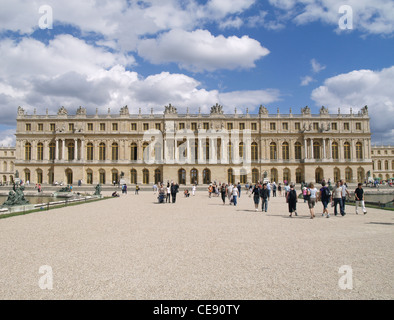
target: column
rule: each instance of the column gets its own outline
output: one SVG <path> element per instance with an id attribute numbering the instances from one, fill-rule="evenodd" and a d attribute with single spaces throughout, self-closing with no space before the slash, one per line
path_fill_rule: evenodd
<path id="1" fill-rule="evenodd" d="M 83 163 L 84 161 L 85 145 L 85 141 L 83 140 L 81 140 L 81 156 L 80 158 Z"/>
<path id="2" fill-rule="evenodd" d="M 201 164 L 204 162 L 204 157 L 203 159 L 204 154 L 203 149 L 203 141 L 199 136 L 198 141 L 198 163 Z"/>
<path id="3" fill-rule="evenodd" d="M 310 145 L 311 151 L 311 159 L 314 159 L 314 150 L 313 149 L 314 139 L 311 139 Z"/>
<path id="4" fill-rule="evenodd" d="M 307 146 L 307 139 L 304 139 L 304 145 L 305 159 L 309 158 L 308 157 Z"/>
<path id="5" fill-rule="evenodd" d="M 327 140 L 323 139 L 323 159 L 326 159 L 326 141 Z"/>
<path id="6" fill-rule="evenodd" d="M 78 159 L 78 140 L 76 139 L 74 139 L 74 146 L 75 144 L 74 153 L 74 161 L 77 161 Z"/>
<path id="7" fill-rule="evenodd" d="M 62 161 L 66 160 L 65 159 L 65 139 L 63 139 L 62 142 Z"/>
<path id="8" fill-rule="evenodd" d="M 328 152 L 329 156 L 329 159 L 332 159 L 332 139 L 329 139 L 329 154 Z"/>
<path id="9" fill-rule="evenodd" d="M 56 139 L 56 144 L 55 155 L 55 159 L 56 161 L 59 160 L 59 139 Z"/>

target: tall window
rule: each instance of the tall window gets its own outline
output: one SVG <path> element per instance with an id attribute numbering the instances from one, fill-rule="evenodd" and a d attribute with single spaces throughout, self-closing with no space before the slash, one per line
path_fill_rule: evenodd
<path id="1" fill-rule="evenodd" d="M 43 145 L 42 143 L 38 143 L 37 146 L 37 160 L 42 161 L 43 159 Z"/>
<path id="2" fill-rule="evenodd" d="M 143 145 L 143 159 L 145 160 L 149 160 L 150 157 L 149 152 L 150 154 L 149 147 L 149 143 L 145 142 Z"/>
<path id="3" fill-rule="evenodd" d="M 299 167 L 296 171 L 296 183 L 301 183 L 303 179 L 302 178 L 302 171 Z"/>
<path id="4" fill-rule="evenodd" d="M 335 168 L 334 171 L 334 181 L 336 182 L 340 180 L 341 178 L 340 170 L 337 168 Z"/>
<path id="5" fill-rule="evenodd" d="M 353 182 L 352 179 L 353 181 L 353 176 L 352 169 L 350 168 L 346 168 L 345 173 L 345 180 L 348 182 Z"/>
<path id="6" fill-rule="evenodd" d="M 321 146 L 319 142 L 314 142 L 313 145 L 314 159 L 319 160 L 317 159 L 321 159 L 320 150 L 321 150 Z"/>
<path id="7" fill-rule="evenodd" d="M 35 181 L 39 184 L 42 184 L 43 182 L 43 174 L 42 170 L 37 170 L 37 181 Z"/>
<path id="8" fill-rule="evenodd" d="M 137 145 L 136 143 L 132 143 L 131 146 L 131 160 L 133 161 L 137 161 L 138 157 L 138 152 L 137 154 L 138 148 L 137 150 Z"/>
<path id="9" fill-rule="evenodd" d="M 337 142 L 333 142 L 332 145 L 332 158 L 336 160 L 340 159 L 339 158 L 339 147 Z"/>
<path id="10" fill-rule="evenodd" d="M 259 179 L 259 170 L 255 168 L 253 169 L 252 170 L 252 183 L 257 183 Z"/>
<path id="11" fill-rule="evenodd" d="M 283 181 L 287 181 L 285 182 L 290 183 L 291 178 L 290 171 L 290 170 L 286 168 L 286 169 L 283 170 Z"/>
<path id="12" fill-rule="evenodd" d="M 227 146 L 228 152 L 227 157 L 228 155 L 228 161 L 231 162 L 233 158 L 233 149 L 232 144 L 230 141 Z"/>
<path id="13" fill-rule="evenodd" d="M 144 169 L 143 172 L 143 184 L 149 184 L 149 171 L 148 169 Z"/>
<path id="14" fill-rule="evenodd" d="M 272 142 L 270 145 L 270 159 L 273 160 L 277 160 L 277 147 L 276 143 Z"/>
<path id="15" fill-rule="evenodd" d="M 289 144 L 286 142 L 285 141 L 282 145 L 282 156 L 283 160 L 289 160 L 290 156 L 289 158 Z"/>
<path id="16" fill-rule="evenodd" d="M 91 184 L 89 185 L 93 184 L 93 172 L 90 170 L 88 170 L 87 173 L 87 184 Z"/>
<path id="17" fill-rule="evenodd" d="M 234 179 L 235 181 L 234 176 L 233 169 L 229 168 L 231 169 L 228 169 L 228 183 L 234 184 Z"/>
<path id="18" fill-rule="evenodd" d="M 190 177 L 192 185 L 193 184 L 198 184 L 198 170 L 193 168 L 190 172 Z"/>
<path id="19" fill-rule="evenodd" d="M 31 160 L 31 145 L 30 143 L 26 143 L 25 146 L 25 160 Z"/>
<path id="20" fill-rule="evenodd" d="M 88 161 L 92 161 L 94 158 L 93 153 L 94 155 L 93 151 L 94 151 L 93 147 L 93 143 L 88 143 L 87 146 L 87 159 Z"/>
<path id="21" fill-rule="evenodd" d="M 68 159 L 69 161 L 74 160 L 74 158 L 75 146 L 73 142 L 72 142 L 68 144 Z"/>
<path id="22" fill-rule="evenodd" d="M 360 160 L 363 158 L 363 151 L 362 144 L 363 143 L 359 142 L 357 143 L 356 144 L 356 157 L 359 161 Z"/>
<path id="23" fill-rule="evenodd" d="M 137 184 L 137 171 L 135 169 L 131 169 L 130 174 L 130 183 L 133 184 Z"/>
<path id="24" fill-rule="evenodd" d="M 178 172 L 178 181 L 179 185 L 186 185 L 186 171 L 183 169 L 179 169 Z"/>
<path id="25" fill-rule="evenodd" d="M 99 144 L 99 160 L 101 161 L 105 161 L 106 159 L 106 147 L 105 142 L 104 144 L 103 142 Z"/>
<path id="26" fill-rule="evenodd" d="M 52 142 L 52 143 L 49 144 L 49 159 L 51 160 L 55 160 L 56 158 L 56 144 Z"/>
<path id="27" fill-rule="evenodd" d="M 251 155 L 252 161 L 257 161 L 259 157 L 258 152 L 258 144 L 255 142 L 253 142 L 251 146 Z"/>
<path id="28" fill-rule="evenodd" d="M 207 140 L 206 138 L 204 147 L 205 153 L 205 158 L 208 162 L 210 159 L 210 144 L 208 138 Z"/>
<path id="29" fill-rule="evenodd" d="M 239 144 L 239 156 L 240 160 L 243 160 L 244 156 L 244 144 L 245 143 L 241 142 Z"/>
<path id="30" fill-rule="evenodd" d="M 385 164 L 385 170 L 389 170 L 389 163 L 386 159 Z"/>
<path id="31" fill-rule="evenodd" d="M 204 169 L 203 172 L 203 184 L 207 184 L 211 183 L 211 171 L 208 169 Z"/>
<path id="32" fill-rule="evenodd" d="M 380 160 L 379 159 L 378 164 L 377 166 L 379 171 L 382 170 L 382 164 Z"/>
<path id="33" fill-rule="evenodd" d="M 155 172 L 155 183 L 163 182 L 162 181 L 162 176 L 161 171 L 160 169 L 156 169 Z"/>
<path id="34" fill-rule="evenodd" d="M 344 159 L 349 160 L 351 159 L 351 150 L 350 143 L 346 142 L 345 141 L 344 148 Z"/>
<path id="35" fill-rule="evenodd" d="M 104 170 L 100 170 L 99 173 L 99 180 L 100 184 L 105 184 L 106 182 L 106 174 Z"/>
<path id="36" fill-rule="evenodd" d="M 301 160 L 302 158 L 302 146 L 300 142 L 296 142 L 294 147 L 295 149 L 295 159 L 297 160 Z"/>
<path id="37" fill-rule="evenodd" d="M 112 153 L 112 161 L 116 161 L 119 160 L 119 148 L 117 143 L 113 143 L 111 147 Z"/>

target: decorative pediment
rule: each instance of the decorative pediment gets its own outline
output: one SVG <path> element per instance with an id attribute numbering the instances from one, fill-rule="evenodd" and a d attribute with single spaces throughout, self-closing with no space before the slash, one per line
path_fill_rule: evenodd
<path id="1" fill-rule="evenodd" d="M 311 114 L 311 110 L 307 105 L 306 107 L 301 109 L 302 116 L 303 115 L 309 115 Z"/>
<path id="2" fill-rule="evenodd" d="M 130 114 L 129 111 L 129 110 L 127 105 L 123 107 L 120 109 L 120 115 L 127 116 Z"/>
<path id="3" fill-rule="evenodd" d="M 177 108 L 176 108 L 170 104 L 167 106 L 165 106 L 165 109 L 164 114 L 177 114 Z"/>
<path id="4" fill-rule="evenodd" d="M 68 113 L 67 109 L 63 106 L 60 108 L 59 109 L 57 114 L 60 115 L 67 115 Z"/>
<path id="5" fill-rule="evenodd" d="M 259 109 L 259 114 L 262 115 L 268 115 L 268 109 L 265 107 L 261 105 Z"/>
<path id="6" fill-rule="evenodd" d="M 211 108 L 210 114 L 213 115 L 211 114 L 218 115 L 223 115 L 224 111 L 223 113 L 223 107 L 217 103 L 216 104 L 216 105 L 211 107 Z"/>

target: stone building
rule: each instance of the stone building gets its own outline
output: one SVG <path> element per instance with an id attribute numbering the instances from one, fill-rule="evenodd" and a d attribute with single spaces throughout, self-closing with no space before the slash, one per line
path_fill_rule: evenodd
<path id="1" fill-rule="evenodd" d="M 12 184 L 14 180 L 15 162 L 15 147 L 0 147 L 0 180 L 1 184 L 4 185 Z"/>
<path id="2" fill-rule="evenodd" d="M 293 114 L 291 110 L 288 114 L 269 114 L 267 109 L 261 105 L 258 114 L 240 114 L 235 110 L 234 114 L 224 114 L 222 106 L 215 104 L 208 115 L 200 112 L 179 114 L 174 106 L 166 106 L 163 114 L 155 114 L 152 109 L 151 114 L 130 114 L 127 106 L 121 108 L 120 113 L 114 114 L 108 109 L 108 114 L 89 114 L 81 106 L 74 115 L 62 106 L 55 115 L 28 114 L 19 106 L 17 116 L 15 166 L 23 180 L 29 180 L 33 183 L 49 183 L 60 182 L 76 184 L 80 180 L 85 184 L 110 184 L 121 179 L 130 184 L 152 184 L 158 182 L 174 181 L 183 184 L 207 184 L 212 181 L 221 182 L 254 182 L 265 178 L 278 182 L 319 182 L 323 179 L 337 180 L 342 178 L 350 182 L 365 181 L 367 171 L 372 171 L 370 122 L 367 106 L 357 113 L 341 114 L 339 108 L 337 114 L 330 114 L 324 106 L 318 114 L 312 114 L 308 107 L 301 109 L 301 114 Z"/>
<path id="3" fill-rule="evenodd" d="M 379 178 L 384 181 L 394 178 L 394 146 L 381 146 L 373 146 L 372 149 L 373 173 L 373 178 Z"/>

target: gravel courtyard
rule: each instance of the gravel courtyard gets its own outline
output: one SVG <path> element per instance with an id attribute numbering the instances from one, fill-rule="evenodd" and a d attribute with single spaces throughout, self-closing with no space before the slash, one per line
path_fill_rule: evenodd
<path id="1" fill-rule="evenodd" d="M 179 192 L 176 204 L 158 204 L 154 193 L 147 191 L 98 202 L 8 218 L 0 220 L 0 299 L 298 299 L 394 299 L 394 212 L 370 209 L 367 215 L 355 215 L 354 207 L 347 206 L 347 215 L 328 219 L 321 217 L 321 203 L 317 204 L 316 219 L 310 220 L 308 206 L 301 200 L 298 204 L 298 217 L 289 218 L 284 197 L 270 198 L 268 213 L 255 212 L 253 201 L 243 191 L 237 207 L 222 204 L 221 199 L 216 197 L 209 199 L 206 192 L 198 191 L 195 197 L 185 198 Z M 38 272 L 41 266 L 51 266 L 53 278 L 53 290 L 42 290 L 39 285 L 40 278 L 48 274 Z M 342 290 L 338 282 L 344 275 L 338 271 L 344 265 L 352 268 L 353 289 Z"/>

